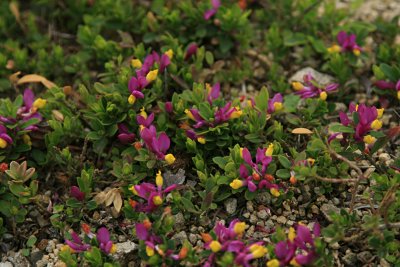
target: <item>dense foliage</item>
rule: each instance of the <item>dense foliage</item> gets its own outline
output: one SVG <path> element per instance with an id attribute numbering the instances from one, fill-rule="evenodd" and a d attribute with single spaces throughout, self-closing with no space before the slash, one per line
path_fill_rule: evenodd
<path id="1" fill-rule="evenodd" d="M 65 245 L 57 256 L 68 266 L 114 266 L 127 265 L 117 257 L 119 244 L 117 236 L 122 233 L 139 246 L 133 253 L 136 263 L 151 266 L 327 266 L 339 264 L 350 250 L 375 255 L 364 261 L 358 257 L 351 264 L 381 263 L 400 265 L 400 158 L 399 142 L 400 52 L 397 17 L 389 21 L 379 18 L 371 22 L 350 20 L 357 3 L 347 9 L 336 9 L 334 0 L 272 1 L 241 0 L 181 1 L 165 0 L 143 1 L 114 0 L 62 1 L 41 0 L 37 1 L 1 1 L 0 6 L 0 93 L 0 243 L 8 233 L 16 237 L 14 244 L 0 247 L 5 252 L 21 249 L 26 257 L 42 239 L 49 238 L 48 229 Z M 282 208 L 292 212 L 293 223 L 260 224 L 263 219 L 255 222 L 246 215 L 250 203 L 269 216 L 282 215 Z M 201 226 L 198 243 L 172 238 L 183 229 L 189 235 L 193 226 Z M 231 199 L 238 203 L 233 212 L 223 209 Z M 179 213 L 187 223 L 179 230 L 176 219 Z M 49 223 L 38 226 L 34 211 Z M 322 206 L 334 207 L 325 212 Z"/>

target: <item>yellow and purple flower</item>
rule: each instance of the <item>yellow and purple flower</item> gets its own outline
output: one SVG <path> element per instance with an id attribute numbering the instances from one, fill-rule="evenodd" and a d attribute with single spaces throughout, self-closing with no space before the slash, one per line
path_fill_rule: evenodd
<path id="1" fill-rule="evenodd" d="M 311 74 L 304 75 L 302 83 L 296 81 L 292 83 L 292 87 L 296 90 L 295 94 L 300 95 L 301 98 L 313 98 L 318 97 L 322 100 L 326 100 L 328 93 L 329 93 L 338 89 L 339 85 L 339 84 L 335 83 L 331 83 L 323 86 L 319 84 Z"/>
<path id="2" fill-rule="evenodd" d="M 13 143 L 13 139 L 7 134 L 7 128 L 4 126 L 0 124 L 0 149 L 4 149 L 5 148 Z"/>
<path id="3" fill-rule="evenodd" d="M 125 124 L 121 123 L 119 124 L 118 125 L 118 136 L 117 136 L 119 140 L 122 144 L 130 144 L 134 142 L 135 140 L 135 134 L 129 131 L 128 127 Z"/>
<path id="4" fill-rule="evenodd" d="M 354 34 L 348 34 L 344 31 L 340 31 L 337 35 L 337 40 L 339 45 L 336 44 L 327 49 L 329 53 L 342 52 L 352 52 L 354 55 L 359 56 L 362 50 L 362 49 L 356 42 L 356 35 Z"/>
<path id="5" fill-rule="evenodd" d="M 279 93 L 278 93 L 274 95 L 273 98 L 268 100 L 268 108 L 267 112 L 270 114 L 274 113 L 275 112 L 281 111 L 283 108 L 283 98 L 281 94 Z"/>
<path id="6" fill-rule="evenodd" d="M 395 90 L 397 94 L 397 99 L 399 99 L 400 101 L 400 78 L 396 83 L 394 82 L 382 80 L 377 81 L 373 84 L 377 87 L 384 90 Z"/>
<path id="7" fill-rule="evenodd" d="M 373 140 L 377 140 L 370 137 L 368 137 L 370 132 L 374 130 L 379 130 L 382 126 L 382 122 L 380 119 L 383 114 L 383 109 L 378 109 L 375 107 L 369 107 L 364 104 L 356 105 L 352 102 L 349 107 L 350 117 L 344 112 L 339 112 L 339 117 L 342 125 L 346 126 L 353 127 L 355 131 L 353 137 L 358 143 L 363 141 L 369 145 L 373 144 Z M 345 139 L 349 134 L 339 133 L 335 133 L 329 137 L 329 141 L 331 141 L 341 134 Z M 356 122 L 349 118 L 354 118 L 355 115 L 357 118 Z"/>
<path id="8" fill-rule="evenodd" d="M 163 184 L 163 180 L 160 170 L 156 176 L 156 185 L 149 183 L 143 183 L 139 185 L 135 185 L 128 188 L 136 195 L 147 201 L 147 203 L 136 203 L 135 208 L 136 211 L 145 212 L 152 212 L 158 208 L 163 202 L 164 195 L 176 189 L 177 185 L 175 184 L 169 186 L 162 190 Z"/>

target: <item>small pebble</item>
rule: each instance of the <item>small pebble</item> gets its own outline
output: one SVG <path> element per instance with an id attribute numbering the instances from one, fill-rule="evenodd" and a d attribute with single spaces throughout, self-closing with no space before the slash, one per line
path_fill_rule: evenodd
<path id="1" fill-rule="evenodd" d="M 262 210 L 258 212 L 257 211 L 257 216 L 261 219 L 266 219 L 268 216 L 268 214 L 266 210 Z"/>

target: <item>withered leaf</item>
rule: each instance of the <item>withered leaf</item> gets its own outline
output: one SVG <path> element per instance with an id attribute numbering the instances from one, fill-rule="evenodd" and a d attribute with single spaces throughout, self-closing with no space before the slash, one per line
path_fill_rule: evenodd
<path id="1" fill-rule="evenodd" d="M 52 82 L 48 80 L 44 77 L 36 74 L 29 74 L 22 77 L 22 78 L 17 81 L 17 85 L 23 84 L 26 83 L 42 83 L 45 87 L 49 89 L 57 86 Z"/>

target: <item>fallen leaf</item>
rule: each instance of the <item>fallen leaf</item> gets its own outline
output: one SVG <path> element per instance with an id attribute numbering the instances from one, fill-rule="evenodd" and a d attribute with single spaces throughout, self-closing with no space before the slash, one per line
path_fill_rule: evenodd
<path id="1" fill-rule="evenodd" d="M 22 77 L 22 78 L 17 81 L 17 85 L 23 84 L 26 83 L 42 83 L 45 87 L 49 89 L 57 86 L 52 82 L 48 80 L 44 77 L 36 74 L 29 74 Z"/>
<path id="2" fill-rule="evenodd" d="M 122 203 L 123 203 L 121 195 L 119 191 L 116 191 L 113 203 L 114 205 L 114 207 L 118 213 L 119 213 L 122 207 Z"/>
<path id="3" fill-rule="evenodd" d="M 105 206 L 107 206 L 111 205 L 114 201 L 116 193 L 115 189 L 111 189 L 113 190 L 108 191 L 105 198 L 105 203 L 104 201 Z"/>
<path id="4" fill-rule="evenodd" d="M 292 130 L 292 133 L 295 134 L 310 134 L 314 133 L 310 130 L 306 128 L 296 128 Z"/>
<path id="5" fill-rule="evenodd" d="M 17 77 L 22 73 L 19 71 L 9 76 L 9 79 L 12 84 L 18 83 L 17 82 L 19 78 Z"/>
<path id="6" fill-rule="evenodd" d="M 100 205 L 101 204 L 105 201 L 106 197 L 106 193 L 103 191 L 99 193 L 94 197 L 94 199 L 96 203 L 96 204 Z"/>
<path id="7" fill-rule="evenodd" d="M 14 16 L 17 22 L 20 23 L 21 23 L 20 16 L 20 14 L 18 6 L 16 2 L 10 2 L 9 7 L 11 12 Z"/>

